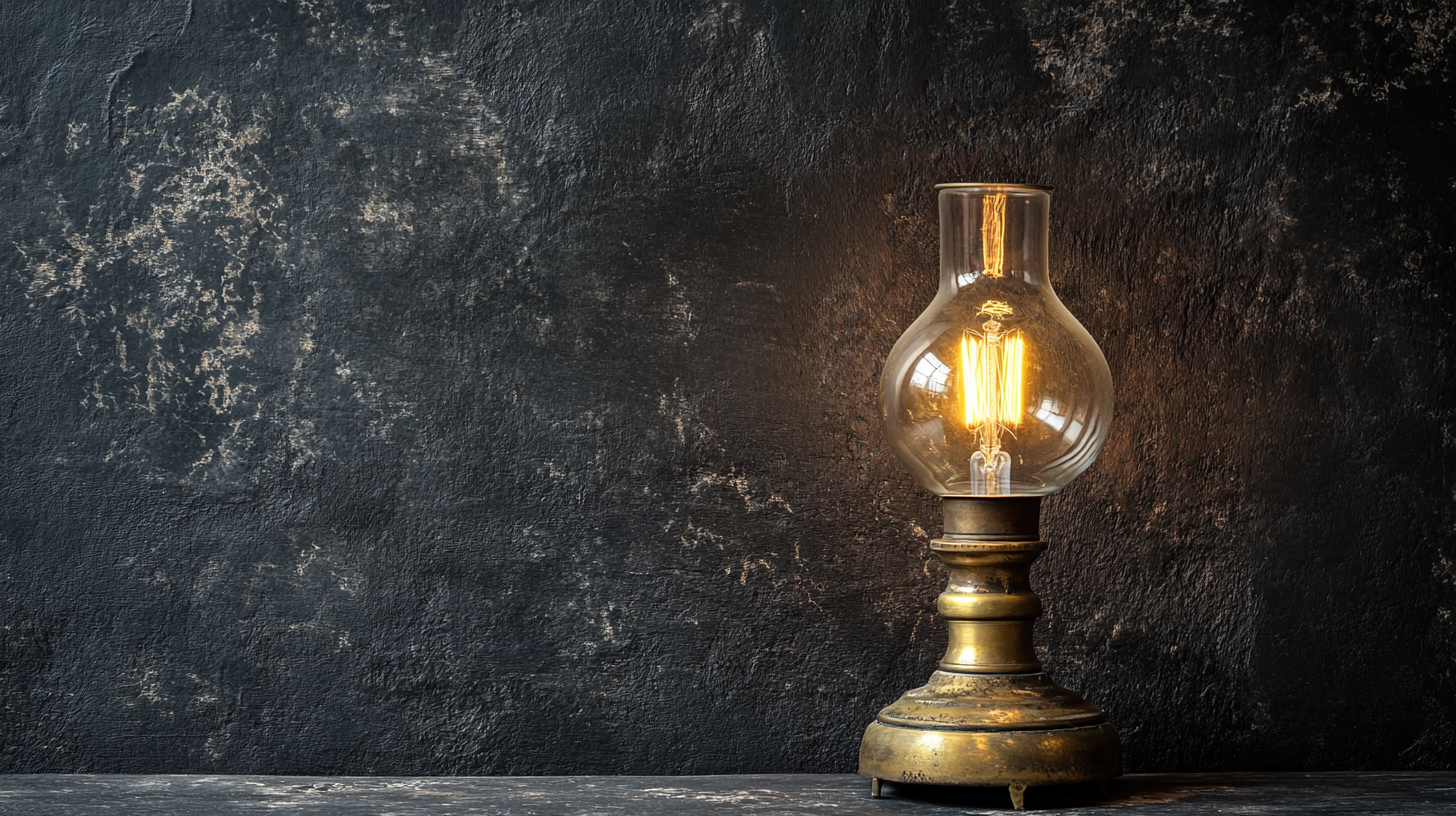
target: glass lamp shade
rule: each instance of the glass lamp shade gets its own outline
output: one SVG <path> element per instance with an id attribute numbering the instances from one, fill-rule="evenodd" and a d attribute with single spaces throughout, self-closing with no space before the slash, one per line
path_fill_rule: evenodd
<path id="1" fill-rule="evenodd" d="M 1091 336 L 1058 299 L 1047 276 L 1049 188 L 1007 184 L 938 184 L 941 231 L 940 290 L 930 305 L 899 339 L 888 356 L 881 380 L 882 423 L 893 451 L 924 487 L 942 496 L 1037 496 L 1056 492 L 1091 465 L 1106 438 L 1112 413 L 1112 380 L 1105 358 Z"/>

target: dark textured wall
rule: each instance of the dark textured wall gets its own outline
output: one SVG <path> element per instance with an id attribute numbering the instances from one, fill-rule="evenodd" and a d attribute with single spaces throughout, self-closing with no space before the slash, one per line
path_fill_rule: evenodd
<path id="1" fill-rule="evenodd" d="M 932 603 L 943 577 L 927 550 L 940 510 L 886 451 L 874 405 L 879 368 L 893 341 L 934 295 L 938 235 L 932 183 L 984 179 L 1053 184 L 1052 273 L 1063 299 L 1105 349 L 1117 383 L 1117 421 L 1098 464 L 1043 509 L 1051 549 L 1033 573 L 1048 608 L 1037 635 L 1052 675 L 1105 708 L 1122 733 L 1129 770 L 1456 768 L 1456 408 L 1451 355 L 1456 256 L 1456 9 L 1445 3 L 763 3 L 35 2 L 0 7 L 0 771 L 207 771 L 310 773 L 699 773 L 852 770 L 860 732 L 878 708 L 927 676 L 945 643 Z"/>

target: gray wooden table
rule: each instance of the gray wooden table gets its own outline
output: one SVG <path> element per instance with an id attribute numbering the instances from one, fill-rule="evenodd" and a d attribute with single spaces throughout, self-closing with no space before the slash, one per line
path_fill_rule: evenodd
<path id="1" fill-rule="evenodd" d="M 0 814 L 257 814 L 472 814 L 539 816 L 602 814 L 806 814 L 848 816 L 867 814 L 971 814 L 1011 812 L 1005 789 L 933 789 L 886 786 L 884 799 L 870 799 L 866 779 L 849 775 L 756 775 L 677 777 L 300 777 L 231 775 L 0 775 Z M 1333 773 L 1329 774 L 1195 774 L 1130 776 L 1114 782 L 1105 798 L 1093 788 L 1032 789 L 1027 796 L 1028 809 L 1071 814 L 1456 814 L 1456 773 Z"/>

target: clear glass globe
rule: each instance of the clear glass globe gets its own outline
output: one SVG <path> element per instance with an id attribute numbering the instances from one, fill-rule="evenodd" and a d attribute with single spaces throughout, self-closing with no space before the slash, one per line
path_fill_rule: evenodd
<path id="1" fill-rule="evenodd" d="M 1112 383 L 1107 361 L 1093 339 L 1057 298 L 1046 273 L 1050 188 L 1007 184 L 938 184 L 941 225 L 941 284 L 936 298 L 893 346 L 881 379 L 882 423 L 891 448 L 924 487 L 942 496 L 1028 496 L 1054 493 L 1090 466 L 1107 437 L 1112 411 Z"/>

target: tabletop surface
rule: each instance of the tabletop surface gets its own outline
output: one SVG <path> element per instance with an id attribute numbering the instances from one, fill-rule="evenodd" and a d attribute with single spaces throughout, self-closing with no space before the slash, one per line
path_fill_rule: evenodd
<path id="1" fill-rule="evenodd" d="M 886 785 L 883 799 L 870 799 L 868 779 L 851 775 L 754 775 L 671 777 L 595 776 L 563 777 L 317 777 L 222 775 L 0 775 L 0 813 L 133 814 L 398 814 L 491 814 L 528 816 L 566 814 L 827 814 L 983 814 L 1012 812 L 1005 789 L 926 788 Z M 1446 814 L 1456 814 L 1456 772 L 1389 773 L 1167 774 L 1126 776 L 1112 783 L 1105 797 L 1092 787 L 1030 789 L 1027 794 L 1027 810 L 1073 814 Z"/>

